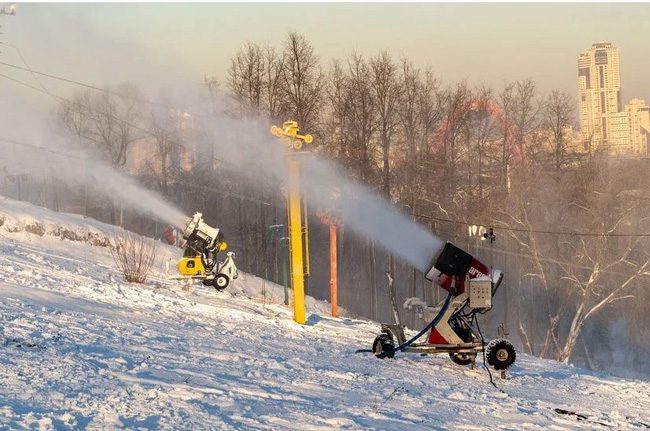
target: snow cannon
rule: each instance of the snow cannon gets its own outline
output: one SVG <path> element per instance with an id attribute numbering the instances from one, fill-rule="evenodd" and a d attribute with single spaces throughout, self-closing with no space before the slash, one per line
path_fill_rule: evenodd
<path id="1" fill-rule="evenodd" d="M 221 230 L 210 226 L 203 220 L 202 213 L 196 211 L 183 232 L 183 238 L 186 242 L 183 256 L 177 264 L 180 277 L 169 277 L 175 279 L 202 280 L 203 284 L 208 286 L 212 285 L 219 291 L 225 289 L 231 281 L 238 277 L 238 272 L 234 261 L 236 253 L 228 252 L 224 261 L 219 262 L 217 258 L 218 252 L 227 250 L 227 244 Z"/>
<path id="2" fill-rule="evenodd" d="M 183 237 L 187 242 L 187 247 L 193 249 L 198 255 L 206 251 L 223 250 L 228 247 L 224 240 L 224 236 L 218 228 L 213 228 L 205 223 L 200 212 L 196 212 L 191 219 L 183 233 Z"/>
<path id="3" fill-rule="evenodd" d="M 497 371 L 505 372 L 515 361 L 516 353 L 511 343 L 505 339 L 495 339 L 486 344 L 479 327 L 478 316 L 491 310 L 493 298 L 503 279 L 502 271 L 489 268 L 483 263 L 468 253 L 448 241 L 438 255 L 434 257 L 424 277 L 447 292 L 446 298 L 442 303 L 432 306 L 417 298 L 408 298 L 403 305 L 405 309 L 414 311 L 426 322 L 430 322 L 414 337 L 407 341 L 402 324 L 382 324 L 380 334 L 375 338 L 372 348 L 374 354 L 380 358 L 392 358 L 398 351 L 426 354 L 447 354 L 454 363 L 461 365 L 474 365 L 477 354 L 484 353 L 486 362 Z M 415 342 L 426 334 L 426 342 Z"/>

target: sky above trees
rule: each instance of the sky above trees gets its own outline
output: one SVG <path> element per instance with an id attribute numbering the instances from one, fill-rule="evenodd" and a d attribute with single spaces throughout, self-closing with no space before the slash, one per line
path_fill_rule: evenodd
<path id="1" fill-rule="evenodd" d="M 598 40 L 606 40 L 620 46 L 625 96 L 650 97 L 650 80 L 646 79 L 650 66 L 647 44 L 643 37 L 650 17 L 649 4 L 371 4 L 22 4 L 16 17 L 3 17 L 4 34 L 1 40 L 19 46 L 28 61 L 36 67 L 101 83 L 108 81 L 147 80 L 171 76 L 201 83 L 203 74 L 220 75 L 237 48 L 247 41 L 275 43 L 292 29 L 308 37 L 325 64 L 352 51 L 373 53 L 386 48 L 394 57 L 405 56 L 422 66 L 432 65 L 446 81 L 462 78 L 495 86 L 506 80 L 533 78 L 543 91 L 555 88 L 573 89 L 576 79 L 576 55 Z M 10 49 L 3 49 L 2 61 L 16 62 L 16 54 Z"/>
<path id="2" fill-rule="evenodd" d="M 650 20 L 650 4 L 356 4 L 20 4 L 16 16 L 0 16 L 3 31 L 0 61 L 23 66 L 25 61 L 34 69 L 100 86 L 131 82 L 153 97 L 166 89 L 183 88 L 185 92 L 201 92 L 205 74 L 224 80 L 230 60 L 244 42 L 267 43 L 278 46 L 288 31 L 296 30 L 311 42 L 325 69 L 334 59 L 347 57 L 354 52 L 371 55 L 385 49 L 394 58 L 406 57 L 419 67 L 431 66 L 441 80 L 446 83 L 467 79 L 469 83 L 500 87 L 506 81 L 529 78 L 535 81 L 539 90 L 563 89 L 576 96 L 577 54 L 599 40 L 609 40 L 620 47 L 624 102 L 635 96 L 650 100 L 650 58 L 647 54 L 647 40 L 642 37 Z M 56 103 L 52 98 L 0 77 L 3 99 L 0 103 L 0 126 L 14 125 L 30 111 L 46 115 Z M 0 72 L 40 88 L 40 84 L 27 72 L 16 71 L 0 65 Z M 62 95 L 70 94 L 75 87 L 45 79 L 46 89 Z"/>

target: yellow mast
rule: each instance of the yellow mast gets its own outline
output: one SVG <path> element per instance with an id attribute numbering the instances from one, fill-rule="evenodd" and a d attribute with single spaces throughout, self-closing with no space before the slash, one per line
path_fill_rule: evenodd
<path id="1" fill-rule="evenodd" d="M 303 259 L 303 232 L 307 242 L 308 240 L 306 223 L 303 227 L 302 212 L 302 201 L 300 193 L 300 163 L 295 157 L 296 151 L 302 149 L 303 142 L 310 144 L 314 138 L 310 135 L 298 135 L 299 128 L 296 121 L 286 121 L 281 128 L 274 126 L 270 129 L 272 134 L 282 138 L 287 148 L 287 155 L 289 171 L 289 182 L 287 204 L 288 214 L 291 273 L 293 296 L 294 321 L 300 324 L 306 323 L 304 291 L 305 273 L 309 271 L 305 266 L 305 259 Z M 308 261 L 308 245 L 305 243 L 306 258 Z M 307 217 L 305 205 L 305 218 Z"/>

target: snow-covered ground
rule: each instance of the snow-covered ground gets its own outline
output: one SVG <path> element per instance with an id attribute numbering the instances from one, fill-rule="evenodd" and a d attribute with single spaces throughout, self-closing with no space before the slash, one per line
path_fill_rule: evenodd
<path id="1" fill-rule="evenodd" d="M 379 360 L 356 349 L 369 347 L 378 328 L 376 323 L 348 318 L 335 319 L 327 316 L 328 305 L 310 299 L 308 325 L 301 326 L 292 322 L 290 310 L 282 305 L 282 288 L 246 274 L 221 294 L 199 284 L 185 292 L 181 283 L 163 280 L 164 260 L 179 256 L 180 250 L 160 245 L 156 274 L 145 286 L 124 283 L 113 268 L 109 249 L 91 238 L 110 237 L 111 227 L 76 216 L 60 214 L 0 198 L 0 373 L 0 429 L 110 430 L 115 429 L 152 430 L 447 430 L 543 430 L 647 429 L 650 425 L 650 384 L 640 381 L 626 380 L 522 355 L 505 380 L 495 379 L 504 394 L 490 385 L 486 372 L 454 365 L 444 356 L 397 355 L 393 360 Z M 555 407 L 590 415 L 589 422 L 556 413 Z M 20 229 L 35 220 L 46 226 L 42 236 Z M 56 236 L 57 228 L 78 232 L 81 241 L 73 241 Z"/>

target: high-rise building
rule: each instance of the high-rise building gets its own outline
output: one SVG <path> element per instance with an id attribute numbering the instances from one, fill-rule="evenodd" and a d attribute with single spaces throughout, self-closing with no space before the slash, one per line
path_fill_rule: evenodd
<path id="1" fill-rule="evenodd" d="M 648 141 L 650 138 L 650 107 L 642 100 L 634 98 L 625 107 L 625 111 L 627 119 L 628 131 L 629 140 L 634 154 L 648 155 Z"/>
<path id="2" fill-rule="evenodd" d="M 596 151 L 604 149 L 611 154 L 623 153 L 629 148 L 627 136 L 627 126 L 625 122 L 625 116 L 621 114 L 621 104 L 620 99 L 621 89 L 619 49 L 608 42 L 597 42 L 578 56 L 579 94 L 580 136 L 585 150 Z"/>

